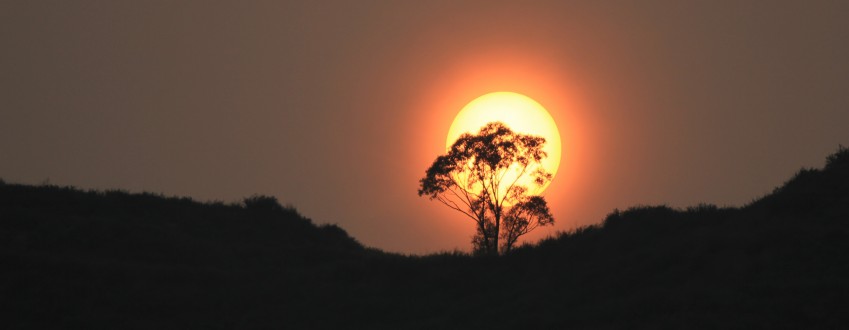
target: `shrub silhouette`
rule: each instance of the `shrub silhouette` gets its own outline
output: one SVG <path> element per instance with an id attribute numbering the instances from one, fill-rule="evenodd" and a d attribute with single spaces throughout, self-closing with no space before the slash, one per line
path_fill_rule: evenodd
<path id="1" fill-rule="evenodd" d="M 837 152 L 827 156 L 825 170 L 828 170 L 834 168 L 845 168 L 849 167 L 849 148 L 844 147 L 843 145 L 839 145 Z"/>
<path id="2" fill-rule="evenodd" d="M 545 138 L 516 133 L 500 122 L 487 123 L 476 135 L 462 134 L 446 154 L 438 157 L 426 172 L 426 176 L 420 180 L 418 194 L 440 202 L 472 219 L 476 224 L 476 232 L 472 241 L 475 253 L 490 255 L 509 252 L 513 248 L 519 237 L 540 226 L 552 225 L 554 221 L 544 197 L 529 194 L 529 185 L 521 181 L 527 178 L 533 178 L 531 185 L 541 186 L 549 182 L 553 176 L 541 167 L 541 160 L 548 155 L 542 150 Z"/>
<path id="3" fill-rule="evenodd" d="M 278 201 L 276 197 L 272 196 L 258 195 L 254 195 L 244 199 L 243 203 L 246 208 L 250 210 L 275 212 L 284 210 Z"/>

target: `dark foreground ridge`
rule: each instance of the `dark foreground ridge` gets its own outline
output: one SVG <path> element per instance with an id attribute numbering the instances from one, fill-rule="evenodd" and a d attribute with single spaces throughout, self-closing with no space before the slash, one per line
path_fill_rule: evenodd
<path id="1" fill-rule="evenodd" d="M 739 209 L 701 205 L 682 210 L 661 206 L 644 206 L 611 213 L 602 224 L 559 235 L 498 258 L 477 258 L 458 253 L 423 256 L 401 256 L 363 247 L 337 226 L 316 226 L 293 209 L 280 206 L 274 198 L 257 196 L 237 205 L 195 202 L 189 199 L 120 192 L 86 192 L 70 188 L 0 184 L 0 306 L 3 329 L 85 328 L 138 329 L 306 329 L 329 328 L 405 329 L 670 328 L 843 328 L 849 321 L 849 195 L 849 150 L 842 148 L 828 158 L 824 169 L 803 169 L 774 192 Z"/>

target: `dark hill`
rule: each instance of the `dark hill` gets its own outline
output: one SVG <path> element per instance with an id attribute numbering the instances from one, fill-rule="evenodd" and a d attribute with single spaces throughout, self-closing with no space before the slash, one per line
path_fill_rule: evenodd
<path id="1" fill-rule="evenodd" d="M 460 328 L 514 329 L 561 328 L 596 329 L 645 328 L 844 328 L 849 322 L 849 193 L 849 150 L 842 148 L 828 158 L 824 169 L 804 169 L 772 193 L 741 208 L 722 208 L 705 204 L 681 210 L 663 206 L 641 206 L 609 214 L 602 224 L 559 235 L 500 258 L 477 258 L 457 253 L 418 257 L 401 256 L 364 248 L 336 226 L 318 226 L 268 197 L 249 198 L 243 205 L 203 204 L 186 199 L 117 192 L 85 192 L 68 188 L 0 184 L 0 307 L 4 328 L 139 328 L 174 329 L 197 328 L 275 328 L 298 329 L 333 328 L 401 329 Z"/>

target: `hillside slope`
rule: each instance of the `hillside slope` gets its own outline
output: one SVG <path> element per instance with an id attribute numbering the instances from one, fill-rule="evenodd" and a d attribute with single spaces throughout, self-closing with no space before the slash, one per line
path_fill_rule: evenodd
<path id="1" fill-rule="evenodd" d="M 510 256 L 517 267 L 539 269 L 533 290 L 546 291 L 543 301 L 555 301 L 559 295 L 565 301 L 560 307 L 571 310 L 576 319 L 573 324 L 595 329 L 598 325 L 692 328 L 842 328 L 849 320 L 843 306 L 849 306 L 849 150 L 841 149 L 829 158 L 824 169 L 804 169 L 772 193 L 741 208 L 720 208 L 710 205 L 699 205 L 682 211 L 663 206 L 642 206 L 611 213 L 601 224 L 548 240 Z M 555 314 L 550 308 L 539 316 Z"/>
<path id="2" fill-rule="evenodd" d="M 602 223 L 518 249 L 501 258 L 477 258 L 458 253 L 423 256 L 402 256 L 365 248 L 335 226 L 316 226 L 289 208 L 280 207 L 273 199 L 256 196 L 243 205 L 203 204 L 184 199 L 117 192 L 85 192 L 68 188 L 0 184 L 0 305 L 7 328 L 155 328 L 159 329 L 348 328 L 387 329 L 472 328 L 507 329 L 565 328 L 588 329 L 652 328 L 840 328 L 849 322 L 844 306 L 849 305 L 849 150 L 842 148 L 828 158 L 824 169 L 804 169 L 774 192 L 741 208 L 720 208 L 705 204 L 682 210 L 661 206 L 641 206 L 611 213 Z"/>
<path id="3" fill-rule="evenodd" d="M 198 203 L 186 198 L 168 198 L 151 194 L 131 194 L 119 191 L 88 192 L 66 187 L 0 184 L 0 262 L 5 270 L 0 277 L 0 309 L 15 312 L 20 328 L 65 325 L 86 327 L 96 325 L 124 328 L 151 316 L 156 327 L 160 327 L 159 317 L 173 313 L 204 327 L 202 319 L 239 300 L 216 303 L 238 289 L 255 294 L 253 278 L 274 274 L 284 281 L 288 278 L 302 278 L 301 273 L 368 254 L 366 249 L 336 226 L 316 226 L 293 209 L 280 206 L 273 197 L 256 196 L 247 199 L 240 205 L 226 205 L 222 203 Z"/>

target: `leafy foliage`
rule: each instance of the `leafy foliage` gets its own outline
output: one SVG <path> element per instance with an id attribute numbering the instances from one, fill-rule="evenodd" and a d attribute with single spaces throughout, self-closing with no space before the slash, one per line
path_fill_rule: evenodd
<path id="1" fill-rule="evenodd" d="M 477 225 L 473 243 L 474 251 L 480 254 L 492 255 L 509 252 L 515 245 L 519 237 L 538 227 L 553 224 L 554 220 L 543 197 L 529 194 L 529 186 L 522 181 L 526 178 L 532 178 L 532 185 L 541 186 L 549 182 L 553 176 L 541 166 L 541 160 L 547 156 L 542 149 L 545 142 L 544 138 L 514 132 L 501 122 L 485 124 L 476 135 L 463 134 L 451 147 L 447 154 L 439 156 L 426 172 L 426 176 L 420 180 L 418 194 L 440 202 L 472 219 Z"/>

